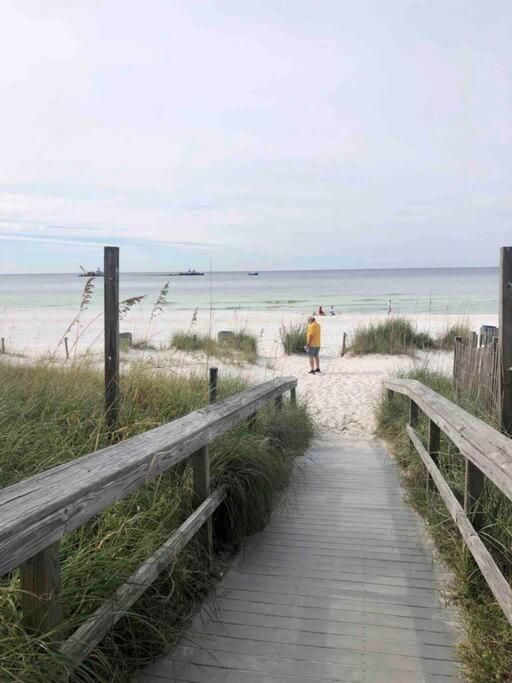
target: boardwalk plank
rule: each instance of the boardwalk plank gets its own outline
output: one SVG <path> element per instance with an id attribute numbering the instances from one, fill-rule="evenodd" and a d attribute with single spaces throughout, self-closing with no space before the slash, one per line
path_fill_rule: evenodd
<path id="1" fill-rule="evenodd" d="M 418 517 L 402 501 L 396 468 L 382 446 L 376 443 L 342 441 L 311 449 L 295 475 L 285 502 L 263 532 L 251 538 L 219 585 L 216 593 L 207 600 L 175 650 L 140 673 L 138 680 L 142 683 L 182 682 L 293 683 L 312 681 L 342 681 L 374 683 L 443 683 L 457 680 L 458 665 L 454 653 L 454 611 L 442 606 L 437 578 L 441 574 L 423 537 L 423 527 Z"/>

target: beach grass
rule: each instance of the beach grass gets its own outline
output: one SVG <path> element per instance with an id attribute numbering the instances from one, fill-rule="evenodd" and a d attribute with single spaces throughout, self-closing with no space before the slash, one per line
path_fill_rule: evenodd
<path id="1" fill-rule="evenodd" d="M 112 442 L 103 422 L 103 382 L 100 374 L 79 366 L 64 371 L 48 364 L 13 366 L 0 363 L 0 486 L 6 486 L 102 447 Z M 192 476 L 190 464 L 181 464 L 110 507 L 109 509 L 63 538 L 60 545 L 64 617 L 60 640 L 68 637 L 192 512 Z M 314 428 L 304 405 L 285 401 L 282 412 L 271 406 L 259 412 L 253 432 L 244 423 L 211 443 L 210 453 L 212 487 L 226 483 L 229 495 L 214 517 L 215 547 L 229 550 L 245 536 L 263 527 L 289 476 L 296 455 L 305 452 Z M 164 651 L 177 638 L 195 608 L 213 584 L 223 566 L 219 559 L 211 569 L 196 538 L 191 541 L 172 565 L 120 621 L 73 676 L 76 681 L 128 681 L 133 671 Z M 208 384 L 205 376 L 166 376 L 145 365 L 135 364 L 122 377 L 120 419 L 115 437 L 118 441 L 164 424 L 208 403 Z M 48 638 L 39 638 L 26 632 L 20 624 L 20 591 L 17 571 L 0 579 L 0 680 L 5 681 L 53 682 L 65 678 L 65 666 Z M 219 400 L 244 388 L 244 382 L 220 375 L 218 387 Z"/>
<path id="2" fill-rule="evenodd" d="M 417 331 L 416 325 L 406 316 L 394 316 L 382 321 L 369 321 L 356 327 L 348 349 L 353 355 L 376 354 L 385 354 L 392 355 L 413 353 L 416 349 L 432 348 L 436 344 L 429 334 Z"/>
<path id="3" fill-rule="evenodd" d="M 232 333 L 228 339 L 217 341 L 209 334 L 201 334 L 188 331 L 178 331 L 172 337 L 171 342 L 171 346 L 179 350 L 190 352 L 199 351 L 203 352 L 208 356 L 212 356 L 230 362 L 244 362 L 254 364 L 257 359 L 257 337 L 245 331 L 237 331 Z"/>
<path id="4" fill-rule="evenodd" d="M 456 336 L 467 340 L 471 337 L 472 331 L 468 320 L 463 320 L 454 324 L 447 326 L 444 331 L 440 334 L 436 340 L 436 346 L 439 348 L 449 350 L 454 348 Z"/>
<path id="5" fill-rule="evenodd" d="M 304 320 L 300 322 L 291 322 L 288 324 L 281 324 L 279 331 L 280 337 L 283 349 L 286 354 L 304 354 L 307 341 L 307 324 Z"/>
<path id="6" fill-rule="evenodd" d="M 392 401 L 382 398 L 377 411 L 378 435 L 386 440 L 395 458 L 402 469 L 402 477 L 410 504 L 423 516 L 440 555 L 450 568 L 453 577 L 449 585 L 447 595 L 449 602 L 459 608 L 466 635 L 458 647 L 467 680 L 477 683 L 512 680 L 512 628 L 499 607 L 469 552 L 464 547 L 459 531 L 452 521 L 440 496 L 427 487 L 426 469 L 416 452 L 410 445 L 405 426 L 409 418 L 409 403 L 406 397 L 395 394 Z M 482 506 L 482 539 L 506 578 L 512 582 L 512 503 L 494 486 L 487 481 Z M 483 413 L 470 398 L 454 393 L 451 379 L 442 374 L 424 369 L 410 371 L 402 376 L 416 379 L 496 427 L 494 418 Z M 464 494 L 464 460 L 446 436 L 441 432 L 440 470 L 460 501 Z M 427 419 L 422 415 L 417 430 L 425 445 L 427 436 Z"/>

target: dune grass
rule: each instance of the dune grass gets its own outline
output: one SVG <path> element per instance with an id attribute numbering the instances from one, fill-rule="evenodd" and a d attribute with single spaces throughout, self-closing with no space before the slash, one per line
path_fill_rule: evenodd
<path id="1" fill-rule="evenodd" d="M 355 355 L 362 355 L 371 353 L 396 355 L 413 353 L 417 348 L 429 348 L 434 346 L 434 341 L 428 334 L 418 332 L 414 323 L 408 318 L 404 316 L 391 317 L 383 321 L 370 321 L 356 327 L 348 350 Z"/>
<path id="2" fill-rule="evenodd" d="M 257 337 L 244 331 L 234 332 L 230 338 L 222 341 L 217 341 L 210 335 L 199 334 L 188 331 L 179 331 L 173 335 L 171 342 L 171 346 L 177 349 L 190 352 L 197 351 L 202 351 L 208 356 L 213 356 L 219 359 L 234 362 L 245 362 L 253 364 L 257 359 Z"/>
<path id="3" fill-rule="evenodd" d="M 288 325 L 282 324 L 279 331 L 280 337 L 284 352 L 287 354 L 304 354 L 307 340 L 307 323 L 305 322 L 290 322 Z"/>
<path id="4" fill-rule="evenodd" d="M 465 550 L 459 531 L 449 516 L 443 501 L 437 492 L 427 488 L 426 469 L 414 449 L 410 447 L 405 425 L 408 420 L 409 403 L 406 397 L 395 395 L 391 402 L 382 399 L 377 412 L 378 434 L 387 441 L 402 470 L 404 482 L 410 503 L 424 517 L 431 535 L 442 557 L 452 571 L 453 577 L 448 592 L 449 601 L 460 609 L 466 633 L 459 650 L 467 679 L 476 683 L 512 680 L 512 628 L 500 609 L 469 552 Z M 487 481 L 482 512 L 483 540 L 505 576 L 512 582 L 512 503 L 494 486 Z M 464 483 L 464 460 L 445 435 L 441 433 L 440 469 L 459 500 L 463 499 Z M 479 417 L 493 424 L 492 419 L 481 413 L 470 399 L 454 394 L 450 378 L 424 369 L 410 372 L 404 376 L 420 381 Z M 426 445 L 427 421 L 423 416 L 418 425 L 418 432 Z"/>
<path id="5" fill-rule="evenodd" d="M 468 321 L 464 319 L 446 327 L 444 331 L 435 337 L 425 332 L 419 332 L 415 322 L 406 316 L 395 316 L 383 321 L 370 321 L 356 327 L 348 349 L 353 355 L 376 354 L 387 354 L 391 355 L 406 354 L 414 354 L 417 350 L 432 349 L 450 350 L 454 348 L 455 338 L 459 336 L 465 339 L 470 337 L 472 333 Z"/>
<path id="6" fill-rule="evenodd" d="M 449 350 L 454 348 L 456 337 L 461 337 L 464 339 L 469 339 L 473 333 L 467 320 L 463 320 L 463 321 L 447 326 L 445 330 L 439 335 L 436 341 L 436 347 Z"/>
<path id="7" fill-rule="evenodd" d="M 5 486 L 110 444 L 103 417 L 102 376 L 80 367 L 63 370 L 43 365 L 15 367 L 0 363 L 0 486 Z M 190 464 L 181 464 L 120 501 L 77 530 L 62 538 L 60 549 L 63 591 L 64 623 L 59 638 L 64 639 L 152 553 L 192 511 Z M 286 485 L 296 455 L 307 447 L 313 427 L 304 405 L 291 406 L 286 400 L 282 412 L 272 406 L 258 414 L 255 431 L 250 432 L 245 424 L 216 439 L 210 447 L 212 487 L 226 483 L 229 496 L 213 517 L 216 549 L 229 548 L 264 525 L 282 488 Z M 163 651 L 176 638 L 198 603 L 216 580 L 220 564 L 210 569 L 197 539 L 190 541 L 176 561 L 142 597 L 73 676 L 76 681 L 128 681 L 132 671 Z M 207 403 L 208 389 L 205 377 L 166 377 L 143 366 L 135 366 L 122 377 L 122 402 L 117 439 L 124 439 L 175 419 Z M 0 579 L 0 681 L 58 681 L 65 673 L 65 666 L 47 639 L 26 634 L 20 623 L 20 597 L 18 572 Z M 245 388 L 242 382 L 219 377 L 219 399 Z"/>

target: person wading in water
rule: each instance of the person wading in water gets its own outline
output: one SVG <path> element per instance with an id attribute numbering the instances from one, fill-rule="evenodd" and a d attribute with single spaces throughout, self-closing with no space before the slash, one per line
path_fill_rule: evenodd
<path id="1" fill-rule="evenodd" d="M 321 373 L 319 355 L 321 340 L 321 327 L 314 317 L 312 316 L 308 318 L 307 339 L 307 343 L 306 350 L 309 358 L 310 370 L 310 374 Z"/>

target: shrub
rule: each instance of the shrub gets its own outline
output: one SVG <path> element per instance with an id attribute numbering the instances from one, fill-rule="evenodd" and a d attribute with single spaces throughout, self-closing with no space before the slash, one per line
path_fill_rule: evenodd
<path id="1" fill-rule="evenodd" d="M 184 520 L 192 510 L 191 464 L 181 464 L 122 500 L 61 540 L 60 548 L 64 617 L 62 639 L 70 635 Z M 0 365 L 0 473 L 2 486 L 10 484 L 109 444 L 104 424 L 101 374 L 77 368 L 61 370 L 49 366 L 15 367 Z M 215 543 L 233 543 L 263 526 L 290 473 L 295 455 L 303 452 L 311 438 L 312 425 L 303 405 L 293 406 L 286 400 L 279 415 L 273 406 L 260 411 L 253 432 L 244 424 L 213 441 L 210 448 L 212 485 L 227 484 L 229 495 L 214 519 Z M 196 605 L 211 587 L 220 564 L 211 572 L 198 539 L 193 538 L 171 566 L 118 623 L 89 658 L 74 674 L 73 681 L 127 681 L 131 672 L 171 645 Z M 205 377 L 165 376 L 141 364 L 122 377 L 122 401 L 117 438 L 122 440 L 175 419 L 206 404 L 209 389 Z M 48 645 L 48 639 L 29 634 L 20 626 L 20 594 L 18 573 L 0 578 L 0 668 L 2 681 L 57 681 L 65 678 L 64 665 L 56 650 Z M 244 388 L 241 381 L 219 376 L 219 399 Z"/>
<path id="2" fill-rule="evenodd" d="M 410 504 L 425 518 L 428 528 L 443 559 L 450 567 L 453 578 L 446 597 L 459 608 L 466 631 L 465 637 L 459 646 L 464 672 L 468 680 L 480 683 L 512 680 L 512 629 L 483 578 L 468 550 L 464 550 L 460 533 L 447 512 L 445 504 L 437 492 L 427 487 L 426 469 L 416 452 L 410 445 L 405 426 L 409 418 L 409 402 L 406 397 L 396 394 L 391 402 L 382 398 L 377 410 L 378 435 L 387 441 L 392 452 L 402 469 L 402 476 Z M 494 486 L 487 481 L 481 510 L 482 539 L 507 578 L 512 581 L 512 555 L 509 541 L 512 537 L 512 503 Z M 439 464 L 442 473 L 457 497 L 462 501 L 464 494 L 464 460 L 446 436 L 441 432 Z M 409 372 L 402 376 L 420 381 L 482 419 L 486 419 L 469 397 L 454 395 L 451 380 L 443 374 L 421 369 Z M 421 416 L 416 429 L 425 445 L 427 436 L 427 419 Z"/>
<path id="3" fill-rule="evenodd" d="M 307 323 L 303 321 L 301 322 L 292 322 L 287 325 L 283 324 L 280 327 L 280 338 L 285 354 L 305 354 L 305 349 L 304 348 L 307 342 Z"/>

